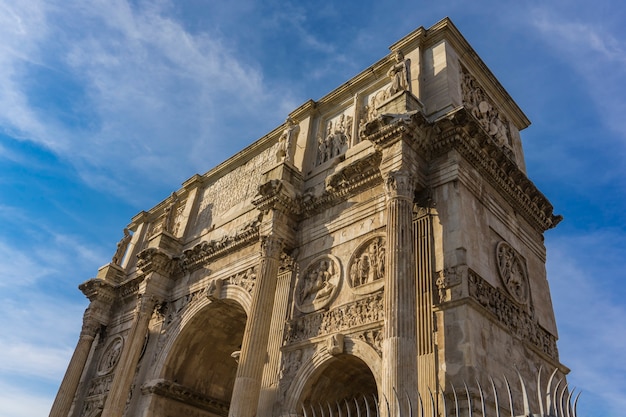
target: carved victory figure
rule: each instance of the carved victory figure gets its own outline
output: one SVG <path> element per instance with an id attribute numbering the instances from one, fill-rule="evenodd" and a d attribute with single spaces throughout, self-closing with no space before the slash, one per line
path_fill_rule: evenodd
<path id="1" fill-rule="evenodd" d="M 348 269 L 350 286 L 359 293 L 366 293 L 375 291 L 382 287 L 385 270 L 385 258 L 386 254 L 385 241 L 383 237 L 379 236 L 369 240 L 355 251 Z"/>
<path id="2" fill-rule="evenodd" d="M 301 277 L 297 286 L 296 299 L 296 304 L 299 310 L 303 312 L 311 312 L 319 309 L 327 305 L 336 291 L 339 283 L 341 273 L 340 272 L 338 261 L 333 257 L 328 256 L 317 260 L 310 264 Z"/>

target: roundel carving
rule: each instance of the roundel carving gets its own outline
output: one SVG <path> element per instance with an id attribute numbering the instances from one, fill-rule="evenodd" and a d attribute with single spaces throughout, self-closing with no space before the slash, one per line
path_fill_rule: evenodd
<path id="1" fill-rule="evenodd" d="M 326 255 L 311 262 L 299 279 L 297 287 L 295 300 L 297 308 L 302 312 L 307 313 L 315 311 L 328 305 L 337 291 L 341 276 L 341 270 L 339 262 L 337 258 L 331 255 Z"/>
<path id="2" fill-rule="evenodd" d="M 121 336 L 117 336 L 111 340 L 107 346 L 100 360 L 98 367 L 98 375 L 104 375 L 110 373 L 114 369 L 118 362 L 120 357 L 124 342 L 123 338 Z"/>
<path id="3" fill-rule="evenodd" d="M 525 266 L 520 255 L 506 242 L 502 241 L 497 244 L 496 251 L 499 275 L 508 293 L 520 304 L 527 304 L 529 297 L 529 289 L 528 278 Z"/>
<path id="4" fill-rule="evenodd" d="M 386 256 L 386 242 L 383 236 L 378 236 L 368 240 L 357 248 L 352 257 L 348 269 L 349 277 L 348 281 L 351 288 L 358 294 L 367 294 L 379 290 L 384 284 L 384 280 Z"/>

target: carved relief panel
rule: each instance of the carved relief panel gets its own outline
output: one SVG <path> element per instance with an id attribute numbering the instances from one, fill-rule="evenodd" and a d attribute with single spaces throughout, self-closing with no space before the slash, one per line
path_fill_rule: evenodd
<path id="1" fill-rule="evenodd" d="M 352 142 L 354 119 L 354 107 L 352 106 L 339 114 L 320 123 L 316 140 L 317 144 L 316 167 L 344 153 L 349 147 Z"/>
<path id="2" fill-rule="evenodd" d="M 502 241 L 497 244 L 496 251 L 497 263 L 499 275 L 505 288 L 515 301 L 521 304 L 527 304 L 529 300 L 529 285 L 526 267 L 522 258 L 506 241 Z"/>
<path id="3" fill-rule="evenodd" d="M 295 302 L 296 306 L 301 312 L 306 313 L 312 312 L 318 310 L 327 306 L 337 291 L 341 277 L 341 267 L 338 259 L 331 255 L 326 255 L 311 262 L 301 275 L 296 288 Z"/>
<path id="4" fill-rule="evenodd" d="M 386 247 L 385 237 L 377 236 L 360 245 L 354 253 L 350 261 L 348 268 L 348 282 L 353 291 L 358 294 L 367 294 L 378 290 L 383 287 L 384 282 Z"/>
<path id="5" fill-rule="evenodd" d="M 491 137 L 501 146 L 507 146 L 508 150 L 512 145 L 512 143 L 508 120 L 493 104 L 491 100 L 471 74 L 465 68 L 461 67 L 461 86 L 463 103 L 466 107 L 479 122 Z"/>

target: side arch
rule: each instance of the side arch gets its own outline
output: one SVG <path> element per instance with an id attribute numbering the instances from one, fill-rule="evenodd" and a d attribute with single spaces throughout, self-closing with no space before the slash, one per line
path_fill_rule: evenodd
<path id="1" fill-rule="evenodd" d="M 374 379 L 377 393 L 381 390 L 381 376 L 382 363 L 381 358 L 374 348 L 367 343 L 355 337 L 346 335 L 344 338 L 344 350 L 342 355 L 334 356 L 330 354 L 326 346 L 322 346 L 309 360 L 304 363 L 296 374 L 292 383 L 287 391 L 285 405 L 283 409 L 283 415 L 297 415 L 300 411 L 298 408 L 304 399 L 303 397 L 328 368 L 331 363 L 336 362 L 338 358 L 348 356 L 356 358 L 366 366 Z"/>
<path id="2" fill-rule="evenodd" d="M 204 291 L 199 298 L 188 306 L 186 310 L 169 325 L 168 333 L 160 351 L 156 353 L 155 361 L 147 380 L 162 378 L 172 350 L 179 338 L 185 331 L 189 324 L 199 314 L 213 303 L 216 302 L 208 298 Z M 249 318 L 252 301 L 250 293 L 238 285 L 223 283 L 217 302 L 224 300 L 235 302 L 243 309 L 247 317 Z"/>

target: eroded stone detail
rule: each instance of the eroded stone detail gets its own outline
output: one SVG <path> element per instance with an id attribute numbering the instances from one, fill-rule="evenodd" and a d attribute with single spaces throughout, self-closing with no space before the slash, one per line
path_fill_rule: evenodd
<path id="1" fill-rule="evenodd" d="M 495 288 L 473 271 L 469 270 L 468 275 L 469 295 L 475 299 L 481 306 L 491 313 L 503 324 L 507 327 L 512 334 L 518 337 L 536 348 L 553 359 L 558 360 L 556 341 L 556 337 L 542 327 L 532 318 L 530 314 L 523 309 L 502 290 Z"/>
<path id="2" fill-rule="evenodd" d="M 462 82 L 461 87 L 465 106 L 487 132 L 499 145 L 511 147 L 511 140 L 508 120 L 493 104 L 491 100 L 471 74 L 465 68 L 461 67 Z"/>
<path id="3" fill-rule="evenodd" d="M 287 323 L 286 340 L 287 343 L 292 343 L 335 332 L 344 332 L 357 326 L 366 325 L 377 322 L 383 319 L 383 294 L 379 292 L 367 297 L 346 305 L 340 306 L 328 311 L 323 311 L 310 314 L 292 320 Z"/>
<path id="4" fill-rule="evenodd" d="M 124 343 L 124 339 L 120 336 L 117 336 L 111 340 L 104 351 L 99 363 L 98 368 L 98 374 L 103 375 L 108 374 L 112 372 L 116 366 L 119 360 Z"/>
<path id="5" fill-rule="evenodd" d="M 297 284 L 296 301 L 296 305 L 299 310 L 306 313 L 314 311 L 324 307 L 330 303 L 332 296 L 336 293 L 341 277 L 341 271 L 339 262 L 335 257 L 328 255 L 314 261 L 309 265 L 301 276 Z"/>
<path id="6" fill-rule="evenodd" d="M 350 262 L 348 270 L 349 272 L 349 284 L 358 294 L 372 292 L 380 289 L 384 283 L 386 248 L 385 237 L 378 236 L 369 240 L 358 248 L 355 252 Z"/>
<path id="7" fill-rule="evenodd" d="M 508 243 L 502 241 L 497 244 L 496 251 L 497 262 L 499 275 L 508 293 L 520 304 L 527 304 L 529 299 L 529 287 L 528 278 L 525 265 L 521 257 Z"/>
<path id="8" fill-rule="evenodd" d="M 378 354 L 378 355 L 382 357 L 382 345 L 383 335 L 382 328 L 377 328 L 379 329 L 367 330 L 356 335 L 361 340 L 365 342 L 373 348 Z"/>
<path id="9" fill-rule="evenodd" d="M 198 218 L 195 225 L 195 233 L 199 233 L 204 229 L 210 228 L 215 218 L 241 203 L 254 198 L 257 193 L 262 178 L 262 173 L 268 169 L 275 161 L 276 147 L 270 147 L 259 154 L 247 162 L 239 166 L 237 170 L 233 170 L 217 179 L 203 190 L 198 212 Z"/>
<path id="10" fill-rule="evenodd" d="M 352 136 L 353 117 L 344 113 L 337 118 L 327 122 L 324 134 L 318 134 L 317 141 L 318 145 L 317 158 L 317 165 L 320 165 L 345 152 L 350 144 Z"/>

